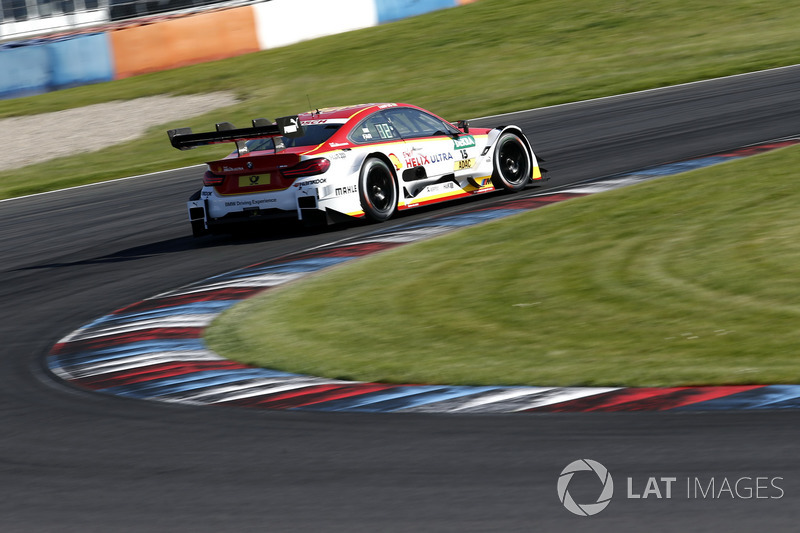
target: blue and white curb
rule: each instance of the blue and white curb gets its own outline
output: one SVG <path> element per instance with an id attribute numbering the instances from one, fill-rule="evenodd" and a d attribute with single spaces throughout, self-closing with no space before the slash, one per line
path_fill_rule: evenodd
<path id="1" fill-rule="evenodd" d="M 755 409 L 800 408 L 800 385 L 778 385 L 634 388 L 614 387 L 541 387 L 406 385 L 346 381 L 295 374 L 245 365 L 225 359 L 207 348 L 203 340 L 203 331 L 221 312 L 262 291 L 359 257 L 447 233 L 455 229 L 505 217 L 561 201 L 703 167 L 800 142 L 793 139 L 694 160 L 665 165 L 536 196 L 510 200 L 497 207 L 484 208 L 379 232 L 218 275 L 125 307 L 88 324 L 64 337 L 48 354 L 48 366 L 55 375 L 79 387 L 102 393 L 133 398 L 198 405 L 223 405 L 275 409 L 364 412 L 502 413 L 548 411 L 595 411 Z"/>

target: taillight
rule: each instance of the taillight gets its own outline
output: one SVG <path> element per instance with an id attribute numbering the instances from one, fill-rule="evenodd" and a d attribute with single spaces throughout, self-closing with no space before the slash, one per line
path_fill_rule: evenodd
<path id="1" fill-rule="evenodd" d="M 330 161 L 325 158 L 317 158 L 300 162 L 300 163 L 292 167 L 283 169 L 280 171 L 285 178 L 293 179 L 325 173 L 330 168 Z"/>
<path id="2" fill-rule="evenodd" d="M 203 184 L 206 186 L 218 186 L 222 185 L 225 179 L 225 175 L 218 175 L 213 173 L 208 169 L 203 176 Z"/>

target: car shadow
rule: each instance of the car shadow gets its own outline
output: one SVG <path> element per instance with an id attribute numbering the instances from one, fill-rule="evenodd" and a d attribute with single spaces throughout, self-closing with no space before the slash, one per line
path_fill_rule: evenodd
<path id="1" fill-rule="evenodd" d="M 523 198 L 528 194 L 507 195 L 500 193 L 491 196 L 477 195 L 448 202 L 448 208 L 441 204 L 419 207 L 412 210 L 396 213 L 392 220 L 392 224 L 372 223 L 361 220 L 356 220 L 329 225 L 307 226 L 298 221 L 262 222 L 229 227 L 229 231 L 196 237 L 188 235 L 133 247 L 97 257 L 68 262 L 50 262 L 14 269 L 17 271 L 118 263 L 171 254 L 190 252 L 194 250 L 218 247 L 241 246 L 299 238 L 316 235 L 332 234 L 351 228 L 360 228 L 368 232 L 391 231 L 392 227 L 401 226 L 416 220 L 440 216 L 444 217 L 474 209 L 483 209 L 490 205 L 495 205 Z M 542 192 L 538 187 L 529 187 L 527 193 Z M 495 199 L 489 205 L 485 202 L 490 196 Z"/>
<path id="2" fill-rule="evenodd" d="M 176 254 L 217 247 L 242 246 L 275 241 L 279 241 L 307 236 L 318 235 L 334 232 L 345 227 L 341 225 L 322 227 L 309 227 L 298 224 L 283 224 L 279 226 L 263 227 L 246 227 L 233 229 L 229 232 L 196 237 L 188 235 L 146 244 L 125 249 L 97 257 L 72 261 L 42 263 L 18 268 L 13 270 L 21 271 L 130 262 L 143 259 L 171 254 Z"/>

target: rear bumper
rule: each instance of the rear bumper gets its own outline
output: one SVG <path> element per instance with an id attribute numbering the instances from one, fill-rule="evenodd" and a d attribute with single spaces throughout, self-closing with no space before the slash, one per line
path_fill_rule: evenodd
<path id="1" fill-rule="evenodd" d="M 190 200 L 187 204 L 189 219 L 193 226 L 201 226 L 210 233 L 215 230 L 242 224 L 273 221 L 278 220 L 299 220 L 298 210 L 287 210 L 272 208 L 263 208 L 255 207 L 229 212 L 219 217 L 213 217 L 209 216 L 208 200 L 204 199 Z"/>
<path id="2" fill-rule="evenodd" d="M 249 207 L 242 210 L 229 212 L 217 217 L 211 217 L 207 199 L 194 198 L 200 195 L 194 195 L 187 205 L 189 217 L 195 236 L 218 231 L 232 230 L 237 226 L 251 225 L 280 221 L 288 221 L 301 222 L 307 225 L 326 225 L 350 221 L 358 218 L 337 211 L 329 208 L 319 208 L 315 202 L 302 202 L 293 210 L 270 208 Z"/>

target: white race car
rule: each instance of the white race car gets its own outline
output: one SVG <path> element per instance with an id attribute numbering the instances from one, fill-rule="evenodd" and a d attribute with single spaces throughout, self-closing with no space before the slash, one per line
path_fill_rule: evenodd
<path id="1" fill-rule="evenodd" d="M 406 104 L 384 103 L 322 109 L 276 120 L 275 124 L 265 119 L 254 120 L 251 127 L 238 129 L 229 123 L 219 123 L 214 132 L 194 133 L 188 128 L 169 130 L 171 145 L 181 150 L 214 143 L 233 142 L 238 149 L 224 159 L 210 162 L 203 178 L 203 187 L 189 199 L 188 208 L 193 235 L 199 236 L 233 223 L 260 221 L 287 217 L 311 223 L 333 223 L 350 219 L 387 220 L 397 211 L 498 190 L 518 191 L 533 181 L 541 181 L 543 172 L 529 143 L 520 128 L 512 125 L 490 129 L 471 128 L 462 120 L 455 125 L 421 108 Z"/>

